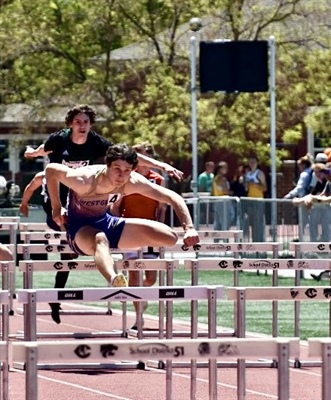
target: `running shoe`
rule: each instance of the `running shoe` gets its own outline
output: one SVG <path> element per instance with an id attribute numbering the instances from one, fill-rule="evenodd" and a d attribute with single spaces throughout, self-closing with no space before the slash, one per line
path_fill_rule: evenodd
<path id="1" fill-rule="evenodd" d="M 51 316 L 54 322 L 58 324 L 62 323 L 61 322 L 60 315 L 60 310 L 62 310 L 60 303 L 49 303 L 51 310 Z"/>
<path id="2" fill-rule="evenodd" d="M 126 277 L 122 274 L 118 274 L 112 279 L 111 286 L 114 287 L 127 287 L 128 285 L 128 283 Z"/>

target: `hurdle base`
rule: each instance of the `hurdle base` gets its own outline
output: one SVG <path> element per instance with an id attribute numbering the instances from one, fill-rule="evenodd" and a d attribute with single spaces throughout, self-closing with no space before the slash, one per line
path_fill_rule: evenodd
<path id="1" fill-rule="evenodd" d="M 60 310 L 60 314 L 61 316 L 72 315 L 107 315 L 111 316 L 113 311 L 109 310 L 105 310 L 101 311 L 97 310 L 80 310 L 76 309 L 78 310 Z M 51 315 L 51 310 L 37 310 L 36 314 L 39 315 Z M 24 315 L 24 312 L 22 308 L 17 308 L 16 311 L 18 315 Z"/>
<path id="2" fill-rule="evenodd" d="M 146 364 L 141 361 L 118 361 L 120 362 L 108 363 L 68 363 L 64 364 L 58 363 L 49 363 L 51 364 L 39 363 L 37 365 L 37 370 L 57 370 L 61 369 L 62 370 L 67 369 L 104 369 L 121 370 L 134 369 L 145 370 Z M 21 362 L 13 362 L 13 368 L 21 370 L 26 370 L 26 364 Z"/>
<path id="3" fill-rule="evenodd" d="M 142 333 L 143 337 L 146 338 L 150 337 L 153 338 L 159 338 L 161 333 L 157 330 L 144 330 Z M 172 337 L 186 337 L 191 338 L 192 333 L 189 331 L 175 331 L 173 332 L 172 333 Z M 235 337 L 235 332 L 230 330 L 227 332 L 223 331 L 216 334 L 217 338 L 226 337 Z M 136 330 L 129 329 L 128 332 L 129 336 L 136 337 L 134 338 L 138 337 L 138 331 Z M 210 333 L 206 332 L 198 332 L 197 338 L 198 337 L 203 337 L 208 338 Z M 166 333 L 165 329 L 162 336 L 165 337 Z"/>
<path id="4" fill-rule="evenodd" d="M 245 360 L 245 368 L 274 368 L 275 366 L 273 360 L 249 361 Z M 167 361 L 160 361 L 150 360 L 146 362 L 146 366 L 150 368 L 161 369 L 166 369 L 167 365 Z M 235 361 L 217 361 L 216 366 L 222 368 L 237 368 L 239 362 Z M 171 366 L 175 368 L 182 368 L 191 367 L 191 362 L 186 362 L 172 361 Z M 208 368 L 209 362 L 200 361 L 202 362 L 196 362 L 196 367 L 201 368 Z"/>
<path id="5" fill-rule="evenodd" d="M 122 337 L 127 338 L 127 333 L 120 330 L 113 330 L 115 331 L 105 332 L 75 332 L 36 332 L 36 339 L 45 338 L 70 338 L 74 339 L 97 338 L 103 338 Z M 24 340 L 24 331 L 18 331 L 17 335 L 9 335 L 10 338 L 14 338 Z"/>
<path id="6" fill-rule="evenodd" d="M 322 361 L 316 360 L 289 360 L 289 363 L 290 367 L 294 368 L 311 367 L 322 367 Z"/>

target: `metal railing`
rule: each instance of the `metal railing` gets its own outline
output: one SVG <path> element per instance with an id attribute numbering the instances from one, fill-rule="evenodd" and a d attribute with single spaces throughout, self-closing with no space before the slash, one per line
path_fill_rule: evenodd
<path id="1" fill-rule="evenodd" d="M 284 243 L 286 249 L 286 243 L 301 241 L 331 241 L 331 207 L 327 205 L 315 204 L 310 210 L 304 206 L 297 207 L 293 204 L 291 199 L 280 199 L 258 198 L 223 196 L 218 197 L 205 195 L 195 198 L 183 195 L 193 218 L 193 205 L 197 206 L 198 220 L 196 225 L 197 229 L 232 230 L 243 230 L 243 242 L 263 242 L 275 241 Z M 175 217 L 172 209 L 170 215 L 170 222 L 172 226 L 176 225 Z"/>

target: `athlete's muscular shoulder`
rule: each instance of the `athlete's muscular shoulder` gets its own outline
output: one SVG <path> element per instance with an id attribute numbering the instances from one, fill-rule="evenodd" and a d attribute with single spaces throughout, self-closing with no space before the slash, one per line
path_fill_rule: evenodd
<path id="1" fill-rule="evenodd" d="M 84 194 L 90 191 L 93 184 L 95 180 L 96 174 L 102 169 L 103 165 L 97 165 L 82 167 L 78 169 L 74 169 L 62 164 L 50 163 L 46 168 L 46 179 L 49 184 L 49 180 L 59 182 L 63 184 L 69 188 L 80 194 Z"/>

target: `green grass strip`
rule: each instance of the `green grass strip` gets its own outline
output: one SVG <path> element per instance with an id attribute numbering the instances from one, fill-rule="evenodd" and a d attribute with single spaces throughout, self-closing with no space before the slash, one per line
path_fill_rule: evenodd
<path id="1" fill-rule="evenodd" d="M 324 337 L 329 335 L 329 301 L 300 301 L 300 336 L 302 340 L 311 337 Z M 248 301 L 246 309 L 246 325 L 247 331 L 272 335 L 272 301 Z M 294 301 L 278 301 L 278 336 L 294 337 Z M 102 276 L 96 271 L 91 272 L 71 273 L 66 288 L 85 287 L 106 287 L 105 282 Z M 199 285 L 223 285 L 227 287 L 233 287 L 233 271 L 200 271 L 199 276 Z M 234 303 L 229 301 L 220 301 L 217 308 L 217 323 L 218 327 L 233 328 L 234 324 Z M 239 272 L 239 286 L 272 286 L 272 277 L 261 272 L 258 276 L 255 272 Z M 34 288 L 48 288 L 53 287 L 55 274 L 38 272 L 34 274 Z M 190 302 L 175 301 L 174 306 L 174 318 L 190 321 Z M 174 272 L 174 286 L 184 286 L 191 285 L 191 274 L 188 270 L 179 269 Z M 207 301 L 200 301 L 198 309 L 199 313 L 198 322 L 207 324 Z M 294 286 L 294 278 L 278 277 L 278 286 Z M 328 281 L 317 282 L 305 279 L 301 279 L 301 286 L 329 285 Z M 150 302 L 147 313 L 156 316 L 158 315 L 158 302 Z M 17 288 L 22 288 L 22 274 L 17 272 Z M 121 310 L 121 304 L 113 302 L 112 308 Z M 128 303 L 128 310 L 133 311 L 132 303 Z M 104 306 L 100 303 L 96 303 L 97 306 Z"/>

